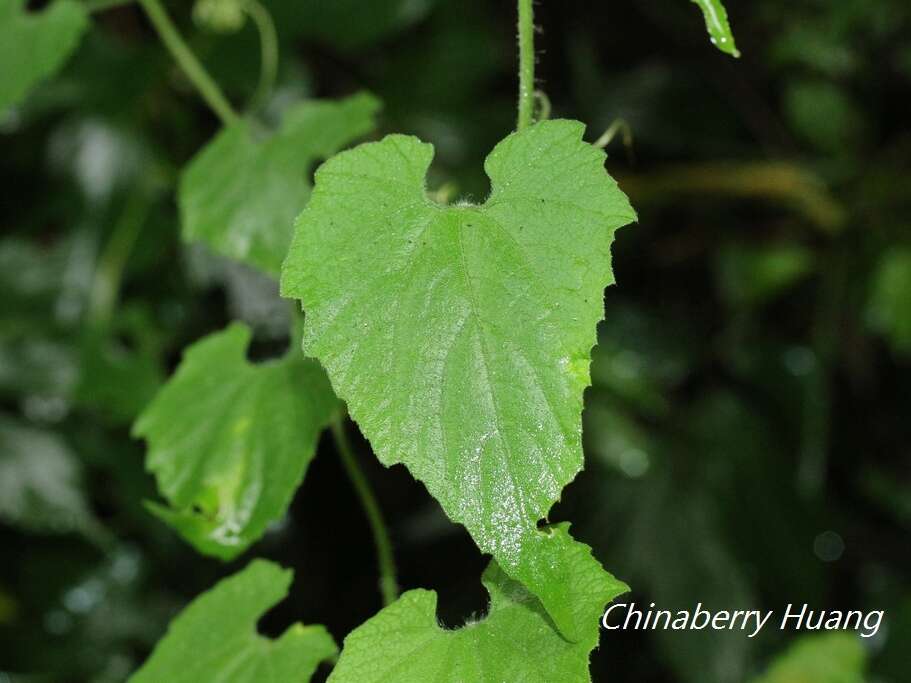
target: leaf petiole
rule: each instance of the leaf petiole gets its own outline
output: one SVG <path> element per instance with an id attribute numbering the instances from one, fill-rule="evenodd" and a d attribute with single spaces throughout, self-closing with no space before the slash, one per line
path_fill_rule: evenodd
<path id="1" fill-rule="evenodd" d="M 245 3 L 243 8 L 254 23 L 259 34 L 261 50 L 259 83 L 250 101 L 249 109 L 255 110 L 267 102 L 273 90 L 276 81 L 279 57 L 277 33 L 274 22 L 268 10 L 257 0 L 250 0 Z"/>
<path id="2" fill-rule="evenodd" d="M 135 192 L 128 198 L 122 214 L 116 223 L 113 231 L 99 259 L 92 284 L 89 300 L 89 316 L 95 323 L 107 324 L 116 308 L 125 268 L 130 255 L 151 209 L 151 200 L 144 191 L 140 190 Z"/>
<path id="3" fill-rule="evenodd" d="M 621 133 L 624 146 L 630 147 L 632 143 L 632 133 L 630 125 L 623 118 L 618 118 L 612 122 L 606 130 L 593 144 L 594 147 L 601 149 L 606 148 L 618 133 Z"/>
<path id="4" fill-rule="evenodd" d="M 218 86 L 189 48 L 179 33 L 159 0 L 138 0 L 163 42 L 185 74 L 194 85 L 208 105 L 217 115 L 226 126 L 238 120 L 238 116 Z"/>
<path id="5" fill-rule="evenodd" d="M 521 131 L 533 123 L 533 118 L 535 99 L 535 83 L 534 70 L 535 64 L 534 43 L 533 0 L 518 0 L 518 36 L 519 58 L 519 88 L 517 130 Z"/>
<path id="6" fill-rule="evenodd" d="M 550 118 L 552 108 L 551 106 L 551 102 L 547 94 L 542 90 L 535 90 L 534 95 L 537 106 L 537 111 L 534 117 L 535 121 L 544 121 Z"/>
<path id="7" fill-rule="evenodd" d="M 628 157 L 631 162 L 634 162 L 633 139 L 632 128 L 625 119 L 619 118 L 614 120 L 604 133 L 593 143 L 593 146 L 599 149 L 605 149 L 619 133 Z"/>
<path id="8" fill-rule="evenodd" d="M 342 417 L 335 417 L 330 426 L 337 450 L 370 524 L 376 549 L 380 575 L 379 584 L 384 606 L 388 606 L 398 598 L 398 587 L 396 577 L 396 569 L 390 537 L 377 501 L 363 472 L 358 464 L 346 434 Z"/>

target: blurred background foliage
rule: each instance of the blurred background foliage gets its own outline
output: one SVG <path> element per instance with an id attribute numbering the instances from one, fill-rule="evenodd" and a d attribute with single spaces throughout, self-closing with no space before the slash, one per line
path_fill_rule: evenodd
<path id="1" fill-rule="evenodd" d="M 566 2 L 539 2 L 539 77 L 557 115 L 584 120 L 592 140 L 619 117 L 632 128 L 632 145 L 610 144 L 608 166 L 639 209 L 639 224 L 620 231 L 614 251 L 617 286 L 608 289 L 585 415 L 587 469 L 567 490 L 552 519 L 576 519 L 574 531 L 610 570 L 633 586 L 633 599 L 667 608 L 776 609 L 804 601 L 821 608 L 886 609 L 884 628 L 872 639 L 827 637 L 795 642 L 795 634 L 769 628 L 753 640 L 739 634 L 611 632 L 593 656 L 593 680 L 735 683 L 741 681 L 908 681 L 911 638 L 911 144 L 911 5 L 905 0 L 727 2 L 742 58 L 734 61 L 709 46 L 699 13 L 685 2 Z M 63 71 L 0 117 L 0 543 L 0 681 L 121 681 L 143 660 L 176 609 L 256 554 L 297 570 L 292 595 L 260 623 L 268 634 L 295 620 L 326 624 L 338 639 L 379 609 L 370 533 L 327 439 L 286 517 L 244 557 L 228 566 L 198 555 L 142 507 L 157 494 L 128 426 L 178 361 L 182 347 L 238 317 L 254 326 L 258 357 L 276 354 L 286 343 L 288 308 L 269 279 L 180 241 L 173 190 L 179 170 L 219 127 L 174 65 L 139 11 L 128 5 L 93 16 L 93 27 Z M 415 133 L 438 148 L 430 184 L 478 201 L 487 193 L 482 158 L 513 126 L 515 106 L 514 6 L 511 2 L 416 0 L 263 0 L 277 23 L 282 58 L 276 90 L 263 112 L 270 121 L 298 100 L 370 90 L 382 100 L 381 132 Z M 478 578 L 484 563 L 470 539 L 402 469 L 383 470 L 360 442 L 361 454 L 392 526 L 403 586 L 438 589 L 442 622 L 455 626 L 486 603 Z M 172 15 L 231 99 L 242 103 L 257 87 L 259 45 L 252 25 L 214 27 L 175 1 Z"/>

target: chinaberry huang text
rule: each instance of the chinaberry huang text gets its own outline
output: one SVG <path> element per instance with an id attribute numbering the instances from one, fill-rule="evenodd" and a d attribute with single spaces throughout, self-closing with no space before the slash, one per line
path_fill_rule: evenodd
<path id="1" fill-rule="evenodd" d="M 883 610 L 865 612 L 856 610 L 849 611 L 812 609 L 807 605 L 789 605 L 777 614 L 775 610 L 707 610 L 699 602 L 694 609 L 684 610 L 656 609 L 655 603 L 650 603 L 648 607 L 637 607 L 636 602 L 611 604 L 602 615 L 602 627 L 608 630 L 738 630 L 746 633 L 747 637 L 752 638 L 759 634 L 765 627 L 799 630 L 855 630 L 864 638 L 870 638 L 878 633 L 884 614 Z"/>

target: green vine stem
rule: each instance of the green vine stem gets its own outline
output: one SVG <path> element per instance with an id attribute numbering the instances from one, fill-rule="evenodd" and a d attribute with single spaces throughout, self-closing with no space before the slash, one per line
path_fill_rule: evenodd
<path id="1" fill-rule="evenodd" d="M 90 319 L 94 322 L 103 325 L 108 323 L 116 307 L 126 264 L 151 209 L 151 202 L 145 190 L 139 189 L 128 198 L 122 213 L 104 249 L 99 258 L 90 293 L 88 311 Z"/>
<path id="2" fill-rule="evenodd" d="M 159 0 L 139 0 L 140 3 L 163 42 L 185 74 L 197 89 L 210 108 L 214 111 L 226 126 L 238 120 L 238 116 L 220 89 L 186 44 L 169 17 Z"/>
<path id="3" fill-rule="evenodd" d="M 259 34 L 261 50 L 260 77 L 256 90 L 250 101 L 250 109 L 255 110 L 266 104 L 273 90 L 276 81 L 278 65 L 278 40 L 274 22 L 268 10 L 257 0 L 250 0 L 244 4 L 244 10 L 254 23 Z"/>
<path id="4" fill-rule="evenodd" d="M 519 58 L 519 88 L 517 130 L 521 131 L 533 123 L 535 96 L 534 72 L 535 68 L 534 37 L 533 0 L 518 0 L 518 36 Z"/>
<path id="5" fill-rule="evenodd" d="M 622 135 L 623 144 L 629 150 L 632 145 L 632 130 L 629 124 L 622 118 L 615 119 L 602 135 L 592 144 L 595 148 L 603 149 L 608 146 L 618 133 Z"/>
<path id="6" fill-rule="evenodd" d="M 368 482 L 358 464 L 346 434 L 343 419 L 339 416 L 331 423 L 331 429 L 339 455 L 359 498 L 362 507 L 369 521 L 376 548 L 380 577 L 379 584 L 384 606 L 391 604 L 398 596 L 398 587 L 396 577 L 396 570 L 390 537 L 377 502 Z"/>
<path id="7" fill-rule="evenodd" d="M 550 100 L 547 94 L 541 90 L 534 90 L 534 96 L 536 104 L 536 112 L 534 116 L 534 121 L 544 121 L 550 118 L 552 108 Z"/>

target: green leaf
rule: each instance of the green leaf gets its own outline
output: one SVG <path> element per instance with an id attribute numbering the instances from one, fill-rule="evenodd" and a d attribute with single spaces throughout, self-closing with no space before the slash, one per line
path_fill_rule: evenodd
<path id="1" fill-rule="evenodd" d="M 88 17 L 82 5 L 71 0 L 58 0 L 38 14 L 26 11 L 26 0 L 0 0 L 0 111 L 21 101 L 32 87 L 58 70 L 73 51 L 88 25 Z"/>
<path id="2" fill-rule="evenodd" d="M 229 683 L 299 683 L 308 681 L 321 661 L 331 658 L 338 651 L 335 643 L 324 627 L 294 624 L 275 640 L 265 638 L 256 632 L 256 624 L 263 614 L 285 597 L 292 580 L 292 572 L 267 561 L 254 560 L 244 570 L 225 579 L 195 599 L 174 620 L 146 663 L 129 679 L 129 683 L 196 683 L 210 681 Z"/>
<path id="3" fill-rule="evenodd" d="M 872 280 L 870 297 L 867 308 L 867 318 L 871 327 L 887 337 L 895 354 L 911 356 L 911 280 L 911 247 L 894 247 L 885 253 L 877 267 Z"/>
<path id="4" fill-rule="evenodd" d="M 717 253 L 716 266 L 718 285 L 721 295 L 732 308 L 746 308 L 763 305 L 792 289 L 817 267 L 814 251 L 798 244 L 787 244 L 748 245 L 739 243 L 721 246 Z"/>
<path id="5" fill-rule="evenodd" d="M 152 505 L 153 511 L 177 530 L 201 552 L 227 559 L 235 557 L 261 536 L 268 524 L 283 514 L 314 455 L 318 436 L 338 406 L 322 368 L 293 351 L 282 359 L 253 365 L 244 356 L 251 336 L 248 327 L 237 323 L 188 347 L 176 373 L 135 422 L 134 435 L 148 439 L 147 468 L 155 474 L 159 489 L 171 507 Z"/>
<path id="6" fill-rule="evenodd" d="M 866 657 L 864 649 L 856 636 L 845 631 L 826 634 L 800 637 L 792 646 L 776 659 L 765 674 L 753 680 L 753 683 L 864 683 L 865 679 L 864 671 L 866 664 Z"/>
<path id="7" fill-rule="evenodd" d="M 851 154 L 864 140 L 868 126 L 864 112 L 851 96 L 850 89 L 841 85 L 837 81 L 820 78 L 796 78 L 789 81 L 784 89 L 781 108 L 790 129 L 821 152 L 833 156 Z"/>
<path id="8" fill-rule="evenodd" d="M 222 255 L 241 261 L 277 276 L 291 239 L 294 219 L 306 203 L 310 193 L 308 173 L 313 163 L 330 155 L 372 130 L 379 102 L 369 94 L 361 93 L 340 101 L 312 101 L 295 106 L 285 115 L 281 129 L 271 136 L 261 134 L 247 121 L 240 121 L 222 130 L 216 138 L 199 152 L 182 174 L 178 198 L 181 212 L 183 237 L 189 241 L 200 241 Z"/>
<path id="9" fill-rule="evenodd" d="M 162 372 L 156 359 L 138 349 L 130 349 L 117 339 L 90 333 L 83 336 L 80 351 L 79 379 L 73 390 L 73 400 L 82 407 L 88 407 L 113 423 L 128 425 L 133 421 L 159 389 L 163 381 Z"/>
<path id="10" fill-rule="evenodd" d="M 54 533 L 80 531 L 90 536 L 98 530 L 97 522 L 90 511 L 83 488 L 81 463 L 61 439 L 54 433 L 36 429 L 5 418 L 0 418 L 0 521 L 32 531 Z"/>
<path id="11" fill-rule="evenodd" d="M 336 390 L 386 466 L 402 461 L 440 502 L 450 518 L 465 525 L 481 549 L 539 597 L 566 636 L 574 639 L 580 628 L 568 606 L 571 558 L 585 557 L 600 572 L 600 565 L 566 534 L 544 534 L 535 527 L 583 465 L 580 418 L 596 324 L 603 316 L 603 288 L 612 282 L 609 253 L 614 231 L 636 217 L 625 196 L 604 170 L 604 153 L 582 141 L 583 124 L 558 119 L 540 123 L 501 141 L 485 161 L 493 190 L 484 205 L 437 205 L 425 195 L 425 177 L 434 149 L 416 138 L 396 135 L 338 155 L 318 169 L 313 197 L 300 218 L 282 277 L 283 295 L 301 299 L 305 310 L 304 350 L 322 361 Z"/>
<path id="12" fill-rule="evenodd" d="M 711 41 L 718 49 L 734 57 L 740 57 L 740 52 L 737 50 L 734 37 L 730 27 L 726 10 L 721 0 L 692 0 L 702 11 Z"/>
<path id="13" fill-rule="evenodd" d="M 497 683 L 519 681 L 526 683 L 569 683 L 589 681 L 589 654 L 596 645 L 604 606 L 616 594 L 608 581 L 587 582 L 571 606 L 586 627 L 578 642 L 566 641 L 555 628 L 542 604 L 520 584 L 510 578 L 492 561 L 483 575 L 483 582 L 490 595 L 488 614 L 479 621 L 470 621 L 457 630 L 447 630 L 439 626 L 436 615 L 437 599 L 433 591 L 411 590 L 348 635 L 339 661 L 329 679 L 330 683 L 370 683 L 384 681 L 403 683 L 434 681 L 438 683 Z"/>

